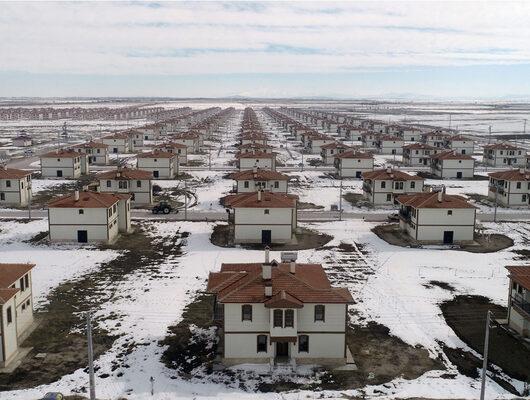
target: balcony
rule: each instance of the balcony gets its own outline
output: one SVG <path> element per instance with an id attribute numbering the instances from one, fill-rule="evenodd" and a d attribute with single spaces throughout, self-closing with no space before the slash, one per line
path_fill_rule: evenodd
<path id="1" fill-rule="evenodd" d="M 372 189 L 371 185 L 365 182 L 364 181 L 362 188 L 364 192 L 368 193 L 372 193 Z"/>
<path id="2" fill-rule="evenodd" d="M 399 217 L 405 221 L 407 221 L 407 222 L 411 220 L 411 215 L 410 211 L 406 210 L 404 210 L 400 209 L 398 215 L 399 213 Z"/>
<path id="3" fill-rule="evenodd" d="M 511 302 L 512 306 L 514 306 L 518 309 L 522 311 L 526 314 L 526 318 L 530 320 L 530 302 L 529 302 L 515 297 L 511 297 Z"/>

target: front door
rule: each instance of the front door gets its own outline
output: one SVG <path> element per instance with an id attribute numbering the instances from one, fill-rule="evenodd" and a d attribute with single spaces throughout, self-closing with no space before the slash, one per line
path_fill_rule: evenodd
<path id="1" fill-rule="evenodd" d="M 113 153 L 118 153 L 118 148 L 113 148 Z"/>
<path id="2" fill-rule="evenodd" d="M 262 244 L 270 244 L 272 240 L 272 237 L 271 230 L 262 230 Z"/>
<path id="3" fill-rule="evenodd" d="M 153 171 L 153 174 L 154 178 L 158 178 L 159 176 L 159 171 Z"/>
<path id="4" fill-rule="evenodd" d="M 443 242 L 445 244 L 452 244 L 453 242 L 454 232 L 452 231 L 444 231 Z"/>
<path id="5" fill-rule="evenodd" d="M 281 358 L 285 358 L 289 356 L 288 351 L 288 347 L 289 343 L 287 342 L 276 342 L 276 357 Z"/>
<path id="6" fill-rule="evenodd" d="M 63 171 L 61 170 L 57 170 L 56 172 L 56 176 L 59 177 L 63 177 Z"/>
<path id="7" fill-rule="evenodd" d="M 462 179 L 462 172 L 457 172 L 456 177 L 458 179 Z"/>
<path id="8" fill-rule="evenodd" d="M 87 243 L 88 241 L 88 235 L 86 230 L 78 230 L 77 233 L 77 238 L 79 243 Z"/>

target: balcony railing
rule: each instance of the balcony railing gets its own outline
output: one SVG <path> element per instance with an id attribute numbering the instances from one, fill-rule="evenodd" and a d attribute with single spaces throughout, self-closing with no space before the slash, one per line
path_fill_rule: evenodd
<path id="1" fill-rule="evenodd" d="M 514 305 L 518 308 L 525 312 L 527 315 L 528 319 L 530 319 L 530 302 L 521 299 L 515 298 L 517 297 L 512 297 L 512 305 Z"/>

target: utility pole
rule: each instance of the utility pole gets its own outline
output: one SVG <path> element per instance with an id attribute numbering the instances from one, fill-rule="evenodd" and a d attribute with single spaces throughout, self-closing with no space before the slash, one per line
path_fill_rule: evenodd
<path id="1" fill-rule="evenodd" d="M 209 159 L 209 170 L 211 170 L 211 149 L 210 147 L 208 151 Z"/>
<path id="2" fill-rule="evenodd" d="M 488 128 L 489 131 L 489 135 L 488 144 L 491 144 L 491 133 L 492 133 L 491 129 L 491 125 L 490 124 Z"/>
<path id="3" fill-rule="evenodd" d="M 488 360 L 489 340 L 490 321 L 492 313 L 488 309 L 486 319 L 485 336 L 483 356 L 483 362 L 481 382 L 481 389 L 480 400 L 485 400 L 485 390 L 486 376 Z"/>
<path id="4" fill-rule="evenodd" d="M 343 184 L 342 177 L 340 181 L 339 194 L 339 221 L 342 221 L 342 211 L 343 213 L 342 206 L 342 194 Z"/>
<path id="5" fill-rule="evenodd" d="M 500 190 L 500 186 L 497 182 L 495 189 L 495 198 L 494 215 L 494 222 L 497 222 L 497 216 L 498 198 L 498 191 Z"/>
<path id="6" fill-rule="evenodd" d="M 95 389 L 94 371 L 93 360 L 93 349 L 92 334 L 91 315 L 89 311 L 86 318 L 88 320 L 86 321 L 87 325 L 87 332 L 88 354 L 88 362 L 89 376 L 89 380 L 90 400 L 96 400 Z"/>
<path id="7" fill-rule="evenodd" d="M 154 394 L 154 382 L 155 380 L 151 375 L 150 379 L 151 391 L 151 396 L 155 395 Z"/>
<path id="8" fill-rule="evenodd" d="M 32 192 L 32 187 L 31 180 L 28 184 L 28 220 L 31 221 L 32 219 L 31 210 Z"/>
<path id="9" fill-rule="evenodd" d="M 449 114 L 449 131 L 451 129 L 452 115 L 453 114 Z"/>
<path id="10" fill-rule="evenodd" d="M 184 181 L 184 206 L 185 204 L 184 211 L 184 219 L 187 220 L 187 183 L 185 179 Z"/>

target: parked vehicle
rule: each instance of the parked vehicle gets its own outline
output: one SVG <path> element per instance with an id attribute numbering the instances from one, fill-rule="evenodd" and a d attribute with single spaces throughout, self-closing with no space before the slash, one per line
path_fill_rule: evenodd
<path id="1" fill-rule="evenodd" d="M 388 221 L 393 222 L 399 222 L 399 213 L 392 213 L 387 216 Z"/>
<path id="2" fill-rule="evenodd" d="M 168 214 L 174 211 L 173 207 L 170 203 L 165 201 L 161 201 L 159 204 L 155 205 L 152 209 L 152 213 L 155 214 L 163 213 L 164 214 Z M 174 210 L 177 212 L 178 214 L 178 210 Z"/>

